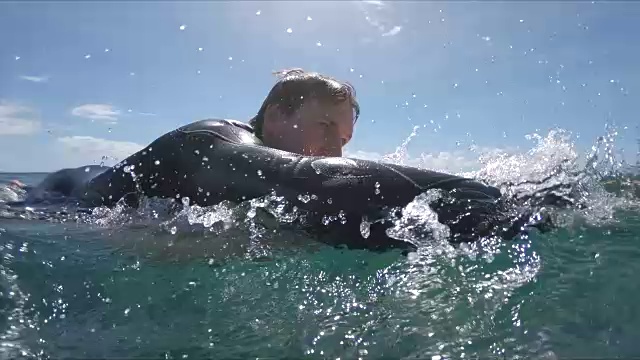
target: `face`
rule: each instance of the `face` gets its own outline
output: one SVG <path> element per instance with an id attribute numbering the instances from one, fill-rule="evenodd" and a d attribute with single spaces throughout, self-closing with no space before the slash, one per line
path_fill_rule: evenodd
<path id="1" fill-rule="evenodd" d="M 265 120 L 263 128 L 265 145 L 287 151 L 309 156 L 342 156 L 342 149 L 350 140 L 353 134 L 354 127 L 353 122 L 354 118 L 352 106 L 347 100 L 337 104 L 310 99 L 291 115 L 282 114 L 275 106 L 269 108 L 265 114 Z"/>

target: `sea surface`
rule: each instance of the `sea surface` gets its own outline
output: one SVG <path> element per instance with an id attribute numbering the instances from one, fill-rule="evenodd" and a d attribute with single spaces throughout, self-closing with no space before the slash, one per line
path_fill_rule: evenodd
<path id="1" fill-rule="evenodd" d="M 139 209 L 120 207 L 82 212 L 66 209 L 12 208 L 1 203 L 21 199 L 25 194 L 6 185 L 12 178 L 34 185 L 47 174 L 0 174 L 0 358 L 161 358 L 182 359 L 221 358 L 398 359 L 486 358 L 533 359 L 640 357 L 640 208 L 633 192 L 606 190 L 600 180 L 619 176 L 603 142 L 596 143 L 592 154 L 577 154 L 567 136 L 556 132 L 541 136 L 530 150 L 522 153 L 496 154 L 483 160 L 482 168 L 468 175 L 501 187 L 502 191 L 533 191 L 529 181 L 569 184 L 585 206 L 565 209 L 549 209 L 559 227 L 548 233 L 534 232 L 511 241 L 495 238 L 480 239 L 470 246 L 454 247 L 442 240 L 446 229 L 435 220 L 425 197 L 420 197 L 407 207 L 407 214 L 433 230 L 428 237 L 412 234 L 418 227 L 397 223 L 397 234 L 421 239 L 418 252 L 404 256 L 397 252 L 377 253 L 333 248 L 311 242 L 299 234 L 278 229 L 278 221 L 288 221 L 273 199 L 238 205 L 224 204 L 205 209 L 186 205 L 177 209 L 151 200 Z"/>

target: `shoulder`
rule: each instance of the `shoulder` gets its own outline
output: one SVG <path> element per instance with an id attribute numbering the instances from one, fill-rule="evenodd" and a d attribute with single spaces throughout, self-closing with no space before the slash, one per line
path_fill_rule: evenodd
<path id="1" fill-rule="evenodd" d="M 227 119 L 220 119 L 209 118 L 196 121 L 180 127 L 178 130 L 187 132 L 194 131 L 210 129 L 222 127 L 226 127 L 230 126 L 239 128 L 249 132 L 253 133 L 253 129 L 250 125 L 237 120 Z"/>
<path id="2" fill-rule="evenodd" d="M 222 120 L 232 125 L 243 129 L 252 133 L 254 132 L 254 130 L 252 126 L 246 123 L 241 122 L 241 121 L 230 119 L 224 119 Z"/>
<path id="3" fill-rule="evenodd" d="M 255 137 L 253 128 L 250 125 L 237 120 L 227 119 L 203 119 L 183 126 L 177 129 L 180 132 L 190 134 L 206 134 L 215 136 L 227 141 L 237 143 L 249 143 L 260 144 L 260 140 Z"/>

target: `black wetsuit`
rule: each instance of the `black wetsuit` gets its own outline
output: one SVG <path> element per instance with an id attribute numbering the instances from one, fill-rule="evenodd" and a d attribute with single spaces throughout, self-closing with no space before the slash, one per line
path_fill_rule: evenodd
<path id="1" fill-rule="evenodd" d="M 499 190 L 465 178 L 411 167 L 357 159 L 328 157 L 308 157 L 265 147 L 246 124 L 231 120 L 210 120 L 194 122 L 163 135 L 146 147 L 112 168 L 94 166 L 62 170 L 49 176 L 33 193 L 39 195 L 47 188 L 79 199 L 84 206 L 111 206 L 122 199 L 133 205 L 140 196 L 181 199 L 188 197 L 191 204 L 206 206 L 216 204 L 223 200 L 238 202 L 263 196 L 275 191 L 276 195 L 285 197 L 289 203 L 308 212 L 306 227 L 323 241 L 334 244 L 344 244 L 351 248 L 386 249 L 395 247 L 412 248 L 412 244 L 390 238 L 385 232 L 391 223 L 373 223 L 368 237 L 361 236 L 360 225 L 365 215 L 371 222 L 385 217 L 388 211 L 404 207 L 418 195 L 430 189 L 442 189 L 449 197 L 434 204 L 440 222 L 450 226 L 452 242 L 471 241 L 479 236 L 498 231 L 509 236 L 515 235 L 518 226 L 512 224 L 511 230 L 496 225 L 496 204 L 501 195 Z M 342 211 L 340 219 L 324 225 L 322 219 L 326 216 L 336 216 Z"/>

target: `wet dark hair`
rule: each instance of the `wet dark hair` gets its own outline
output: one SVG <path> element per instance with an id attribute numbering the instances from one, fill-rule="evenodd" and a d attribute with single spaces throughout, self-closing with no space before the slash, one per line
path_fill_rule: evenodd
<path id="1" fill-rule="evenodd" d="M 355 95 L 355 88 L 347 82 L 339 81 L 331 77 L 317 73 L 311 72 L 307 72 L 301 69 L 289 69 L 274 73 L 280 78 L 272 88 L 262 104 L 256 116 L 248 122 L 254 129 L 254 134 L 262 140 L 264 117 L 267 107 L 271 105 L 277 105 L 280 111 L 288 115 L 298 110 L 302 105 L 306 99 L 312 98 L 339 103 L 346 101 L 350 102 L 354 111 L 354 124 L 357 120 L 360 113 L 360 108 Z"/>

